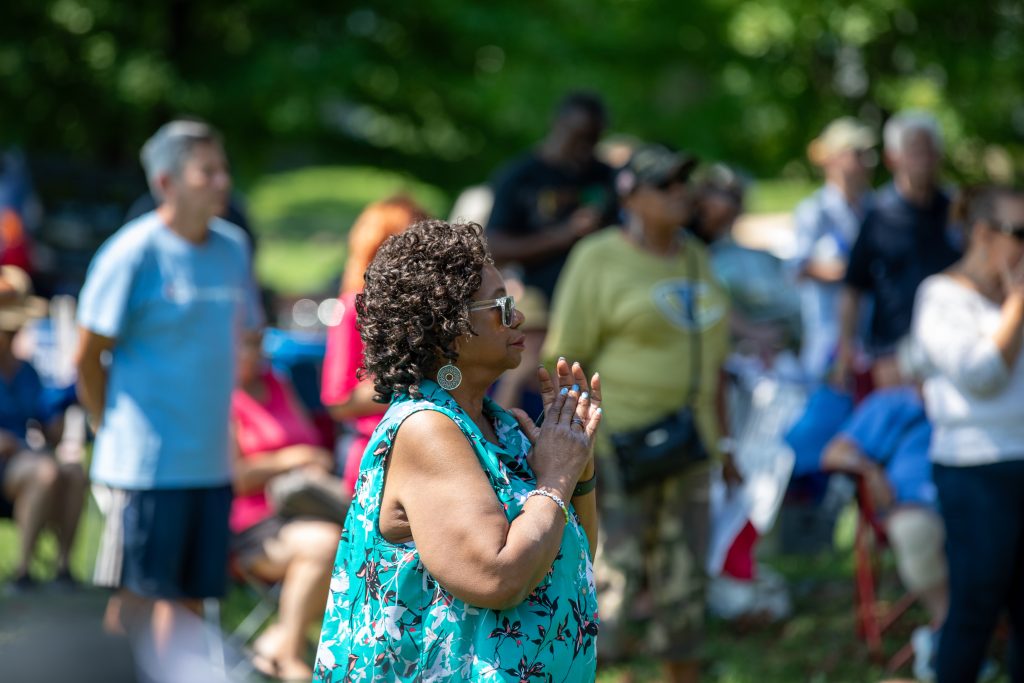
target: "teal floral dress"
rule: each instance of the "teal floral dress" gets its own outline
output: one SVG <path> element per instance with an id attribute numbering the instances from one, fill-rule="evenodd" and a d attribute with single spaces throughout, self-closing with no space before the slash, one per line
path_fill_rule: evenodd
<path id="1" fill-rule="evenodd" d="M 468 438 L 510 522 L 520 514 L 527 493 L 535 487 L 535 479 L 526 457 L 530 445 L 514 417 L 486 398 L 484 411 L 493 421 L 501 445 L 490 443 L 449 394 L 430 380 L 421 384 L 424 399 L 397 396 L 370 439 L 336 557 L 314 672 L 314 680 L 333 683 L 384 681 L 594 681 L 596 667 L 597 601 L 586 535 L 573 510 L 558 555 L 542 582 L 518 607 L 500 611 L 476 607 L 454 597 L 434 579 L 421 562 L 414 542 L 393 545 L 382 537 L 378 526 L 384 479 L 384 460 L 404 419 L 421 410 L 435 410 L 452 418 Z"/>

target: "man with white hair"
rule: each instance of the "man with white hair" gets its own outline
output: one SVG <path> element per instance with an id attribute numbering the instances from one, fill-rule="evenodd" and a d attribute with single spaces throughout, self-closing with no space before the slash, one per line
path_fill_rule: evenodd
<path id="1" fill-rule="evenodd" d="M 91 468 L 92 481 L 106 487 L 106 522 L 94 582 L 119 589 L 108 611 L 108 626 L 123 627 L 132 639 L 142 679 L 156 680 L 169 663 L 185 667 L 204 655 L 199 630 L 181 627 L 194 619 L 203 599 L 221 597 L 226 589 L 229 508 L 232 500 L 228 423 L 240 332 L 260 326 L 246 240 L 239 228 L 219 218 L 229 198 L 231 178 L 218 132 L 200 121 L 174 121 L 163 126 L 145 143 L 140 156 L 152 189 L 161 202 L 157 209 L 125 225 L 101 247 L 91 263 L 79 302 L 80 344 L 77 361 L 80 399 L 98 429 Z"/>
<path id="2" fill-rule="evenodd" d="M 840 300 L 840 341 L 832 378 L 842 383 L 854 370 L 858 354 L 863 353 L 875 368 L 871 376 L 883 384 L 889 383 L 884 378 L 895 373 L 882 371 L 891 365 L 896 343 L 909 332 L 917 287 L 927 277 L 945 269 L 959 258 L 959 249 L 947 227 L 949 199 L 939 185 L 938 177 L 942 158 L 942 141 L 937 122 L 929 113 L 908 111 L 892 116 L 883 129 L 885 160 L 893 175 L 893 182 L 877 191 L 872 208 L 867 214 L 851 252 Z M 866 339 L 860 345 L 856 339 L 861 302 L 868 296 L 873 302 Z"/>

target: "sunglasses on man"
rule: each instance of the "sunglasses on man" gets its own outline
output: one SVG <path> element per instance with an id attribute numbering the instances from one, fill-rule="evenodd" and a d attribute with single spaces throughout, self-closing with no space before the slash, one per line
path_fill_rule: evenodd
<path id="1" fill-rule="evenodd" d="M 510 295 L 506 295 L 498 298 L 485 300 L 473 301 L 469 303 L 469 311 L 483 310 L 496 307 L 501 308 L 501 314 L 502 324 L 507 327 L 512 327 L 514 320 L 516 311 L 514 297 Z"/>

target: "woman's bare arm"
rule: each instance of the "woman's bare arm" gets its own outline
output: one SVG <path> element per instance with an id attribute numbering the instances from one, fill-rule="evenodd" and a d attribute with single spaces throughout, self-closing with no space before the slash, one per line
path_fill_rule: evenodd
<path id="1" fill-rule="evenodd" d="M 545 576 L 558 552 L 566 524 L 565 515 L 555 502 L 540 495 L 527 500 L 519 514 L 510 524 L 469 442 L 453 420 L 435 411 L 423 411 L 408 417 L 399 431 L 390 458 L 383 497 L 381 531 L 391 542 L 414 540 L 426 569 L 453 595 L 473 605 L 501 610 L 521 603 Z M 569 425 L 578 397 L 570 392 L 549 412 L 541 439 L 535 447 L 545 464 L 535 468 L 539 489 L 547 490 L 567 502 L 589 457 L 590 442 L 599 417 L 585 431 Z"/>
<path id="2" fill-rule="evenodd" d="M 237 446 L 233 466 L 233 485 L 236 493 L 242 495 L 250 494 L 262 490 L 268 481 L 275 476 L 299 467 L 313 467 L 322 470 L 326 473 L 332 471 L 333 459 L 331 453 L 322 447 L 310 445 L 294 445 L 282 449 L 254 454 L 244 458 L 240 456 Z"/>
<path id="3" fill-rule="evenodd" d="M 344 402 L 326 406 L 329 413 L 334 420 L 341 421 L 380 413 L 386 406 L 373 400 L 375 393 L 373 382 L 369 380 L 362 380 L 356 386 Z"/>

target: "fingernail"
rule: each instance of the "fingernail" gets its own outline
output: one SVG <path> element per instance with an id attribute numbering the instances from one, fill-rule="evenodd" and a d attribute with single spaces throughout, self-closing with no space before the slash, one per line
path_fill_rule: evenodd
<path id="1" fill-rule="evenodd" d="M 567 359 L 563 356 L 559 356 L 559 361 L 564 361 Z"/>
<path id="2" fill-rule="evenodd" d="M 578 384 L 574 384 L 572 387 L 572 391 L 574 392 L 578 392 L 579 388 L 579 386 Z"/>
<path id="3" fill-rule="evenodd" d="M 564 387 L 560 390 L 560 394 L 561 396 L 565 396 L 568 392 L 568 388 Z"/>
<path id="4" fill-rule="evenodd" d="M 599 407 L 596 411 L 596 414 L 602 414 L 604 409 Z"/>
<path id="5" fill-rule="evenodd" d="M 581 401 L 586 399 L 589 397 L 589 393 L 588 392 L 584 392 L 580 395 L 580 399 Z"/>

